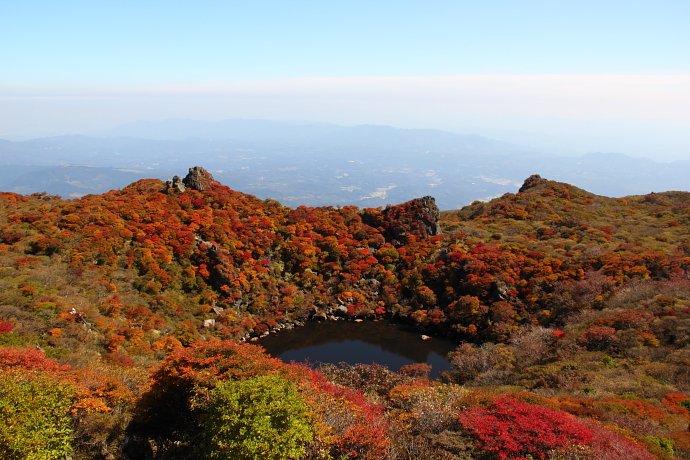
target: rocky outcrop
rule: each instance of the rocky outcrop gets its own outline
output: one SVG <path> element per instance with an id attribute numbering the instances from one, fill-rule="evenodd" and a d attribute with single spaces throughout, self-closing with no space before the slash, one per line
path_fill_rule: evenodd
<path id="1" fill-rule="evenodd" d="M 386 227 L 385 236 L 386 240 L 395 244 L 403 244 L 406 240 L 408 235 L 413 235 L 418 238 L 426 238 L 440 234 L 440 224 L 439 226 L 440 212 L 432 196 L 426 196 L 426 197 L 414 199 L 405 203 L 388 207 L 383 211 L 383 215 L 386 222 Z"/>
<path id="2" fill-rule="evenodd" d="M 166 185 L 163 191 L 167 193 L 183 193 L 188 189 L 200 191 L 204 191 L 210 189 L 211 185 L 214 181 L 213 176 L 206 170 L 202 167 L 196 166 L 189 169 L 189 173 L 182 179 L 178 176 L 174 176 L 173 178 L 166 181 Z"/>
<path id="3" fill-rule="evenodd" d="M 172 191 L 179 192 L 185 192 L 186 188 L 182 180 L 179 176 L 174 176 L 173 178 L 166 181 L 166 187 L 165 191 L 168 192 Z"/>
<path id="4" fill-rule="evenodd" d="M 526 179 L 521 187 L 517 193 L 523 193 L 530 189 L 534 188 L 540 185 L 547 183 L 547 179 L 543 179 L 540 175 L 536 174 L 530 176 Z"/>
<path id="5" fill-rule="evenodd" d="M 194 190 L 203 191 L 210 189 L 211 185 L 214 181 L 213 176 L 207 171 L 203 168 L 199 166 L 194 167 L 189 169 L 189 173 L 183 180 L 184 185 L 189 188 Z"/>

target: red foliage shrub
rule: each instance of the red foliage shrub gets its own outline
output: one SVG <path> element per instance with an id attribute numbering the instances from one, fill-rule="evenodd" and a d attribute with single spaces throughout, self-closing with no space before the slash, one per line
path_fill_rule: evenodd
<path id="1" fill-rule="evenodd" d="M 592 457 L 598 460 L 659 460 L 655 456 L 645 450 L 642 446 L 606 429 L 601 425 L 592 421 L 582 421 L 591 431 L 593 438 L 589 446 L 592 451 Z"/>
<path id="2" fill-rule="evenodd" d="M 200 342 L 193 343 L 190 347 L 178 349 L 169 354 L 161 366 L 152 376 L 152 382 L 156 385 L 167 385 L 175 381 L 186 381 L 197 384 L 208 385 L 216 378 L 224 380 L 246 378 L 288 368 L 280 360 L 270 357 L 264 353 L 261 347 L 229 341 L 216 341 L 208 343 Z"/>
<path id="3" fill-rule="evenodd" d="M 595 407 L 595 401 L 588 399 L 583 399 L 568 397 L 559 398 L 559 409 L 581 418 L 590 418 L 599 420 L 603 418 L 605 413 L 603 409 Z"/>
<path id="4" fill-rule="evenodd" d="M 573 444 L 589 445 L 593 437 L 591 430 L 568 414 L 543 407 L 530 405 L 513 398 L 501 398 L 496 400 L 488 407 L 479 407 L 468 409 L 460 414 L 460 423 L 477 437 L 477 446 L 485 450 L 496 451 L 499 460 L 520 459 L 529 454 L 540 459 L 546 459 L 549 451 L 565 448 Z"/>
<path id="5" fill-rule="evenodd" d="M 44 352 L 40 350 L 26 348 L 4 347 L 0 347 L 0 371 L 16 368 L 22 368 L 30 370 L 37 369 L 59 374 L 71 370 L 70 366 L 60 365 L 55 361 L 46 357 Z"/>
<path id="6" fill-rule="evenodd" d="M 359 391 L 353 388 L 345 387 L 329 382 L 321 371 L 308 369 L 310 383 L 318 393 L 315 397 L 323 418 L 337 435 L 337 440 L 334 447 L 337 454 L 345 454 L 352 458 L 368 458 L 372 459 L 385 458 L 390 448 L 390 441 L 387 435 L 389 426 L 382 406 L 371 402 Z"/>
<path id="7" fill-rule="evenodd" d="M 50 255 L 61 249 L 63 245 L 61 241 L 51 238 L 41 237 L 31 242 L 30 246 L 32 254 L 41 254 Z"/>
<path id="8" fill-rule="evenodd" d="M 37 293 L 37 289 L 33 286 L 27 285 L 20 285 L 20 286 L 19 290 L 23 297 L 30 297 L 36 294 Z"/>
<path id="9" fill-rule="evenodd" d="M 667 412 L 647 402 L 633 399 L 607 398 L 603 400 L 603 405 L 608 407 L 613 410 L 618 412 L 632 415 L 644 419 L 653 420 L 657 422 L 660 422 L 668 416 Z"/>
<path id="10" fill-rule="evenodd" d="M 338 365 L 322 363 L 319 370 L 331 381 L 341 385 L 353 388 L 368 393 L 376 393 L 382 396 L 388 394 L 391 389 L 400 384 L 405 380 L 399 374 L 392 371 L 385 366 L 377 364 L 365 364 L 361 363 L 353 365 L 342 363 Z"/>
<path id="11" fill-rule="evenodd" d="M 265 333 L 268 332 L 269 328 L 266 324 L 261 323 L 256 325 L 255 325 L 254 329 L 255 333 L 260 335 Z"/>
<path id="12" fill-rule="evenodd" d="M 125 367 L 133 368 L 136 364 L 134 360 L 130 357 L 117 352 L 111 353 L 105 353 L 100 356 L 105 361 L 109 363 Z"/>
<path id="13" fill-rule="evenodd" d="M 403 375 L 415 378 L 420 378 L 424 379 L 428 378 L 430 373 L 432 369 L 432 366 L 424 363 L 413 363 L 415 364 L 404 365 L 399 369 L 399 373 Z"/>
<path id="14" fill-rule="evenodd" d="M 667 408 L 672 412 L 690 418 L 690 412 L 686 406 L 690 401 L 689 397 L 681 393 L 668 393 L 662 401 Z"/>
<path id="15" fill-rule="evenodd" d="M 17 268 L 21 268 L 25 267 L 34 268 L 39 265 L 40 265 L 41 261 L 39 258 L 30 256 L 25 256 L 23 257 L 19 257 L 14 260 L 14 264 Z"/>
<path id="16" fill-rule="evenodd" d="M 4 321 L 0 321 L 0 334 L 9 332 L 13 330 L 14 329 L 14 325 Z"/>
<path id="17" fill-rule="evenodd" d="M 685 457 L 678 457 L 682 458 L 686 458 L 690 457 L 690 432 L 675 432 L 670 436 L 674 443 L 674 448 L 678 454 L 685 454 Z"/>
<path id="18" fill-rule="evenodd" d="M 615 315 L 612 319 L 612 327 L 618 330 L 631 329 L 629 328 L 642 329 L 646 329 L 654 319 L 654 317 L 651 313 L 639 310 L 626 310 Z"/>
<path id="19" fill-rule="evenodd" d="M 578 344 L 586 348 L 591 351 L 603 351 L 609 349 L 613 344 L 615 340 L 615 329 L 611 327 L 593 327 L 583 333 L 577 340 Z"/>
<path id="20" fill-rule="evenodd" d="M 540 240 L 546 240 L 556 235 L 556 232 L 552 229 L 546 227 L 542 227 L 537 229 L 537 235 Z"/>
<path id="21" fill-rule="evenodd" d="M 19 241 L 21 241 L 24 236 L 24 235 L 18 232 L 2 232 L 4 233 L 0 236 L 0 240 L 1 240 L 5 243 L 9 244 L 13 244 Z"/>

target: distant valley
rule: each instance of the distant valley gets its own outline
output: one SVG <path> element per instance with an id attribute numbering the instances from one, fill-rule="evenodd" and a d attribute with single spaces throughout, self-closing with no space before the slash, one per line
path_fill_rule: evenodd
<path id="1" fill-rule="evenodd" d="M 671 190 L 689 190 L 690 162 L 661 163 L 619 154 L 592 153 L 581 157 L 563 157 L 534 152 L 522 147 L 477 136 L 469 136 L 434 130 L 407 130 L 381 126 L 365 125 L 348 128 L 334 125 L 285 123 L 260 120 L 228 120 L 221 122 L 198 122 L 186 120 L 167 120 L 162 122 L 136 122 L 111 130 L 82 135 L 62 136 L 19 142 L 0 140 L 0 190 L 26 194 L 43 191 L 70 199 L 117 189 L 143 178 L 167 179 L 183 165 L 202 164 L 222 183 L 264 199 L 273 198 L 288 206 L 356 205 L 362 207 L 376 207 L 429 195 L 435 196 L 440 209 L 456 209 L 477 200 L 484 200 L 517 190 L 522 181 L 531 174 L 539 174 L 563 182 L 577 184 L 600 195 L 621 196 Z"/>

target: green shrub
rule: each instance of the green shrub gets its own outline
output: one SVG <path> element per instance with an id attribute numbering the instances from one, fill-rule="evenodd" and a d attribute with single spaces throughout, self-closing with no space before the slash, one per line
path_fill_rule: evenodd
<path id="1" fill-rule="evenodd" d="M 30 340 L 25 336 L 19 334 L 14 331 L 0 334 L 0 346 L 5 347 L 17 347 L 22 348 L 30 345 Z"/>
<path id="2" fill-rule="evenodd" d="M 69 413 L 74 390 L 70 385 L 58 382 L 48 376 L 35 373 L 4 371 L 0 376 L 0 458 L 7 460 L 52 460 L 64 457 L 72 452 L 71 440 L 73 432 L 70 426 L 71 419 Z"/>
<path id="3" fill-rule="evenodd" d="M 278 376 L 264 375 L 241 381 L 220 382 L 213 391 L 208 411 L 202 421 L 202 428 L 207 440 L 208 457 L 216 459 L 251 460 L 257 459 L 284 460 L 302 458 L 306 450 L 305 445 L 313 439 L 312 422 L 308 407 L 290 382 Z"/>
<path id="4" fill-rule="evenodd" d="M 650 436 L 644 437 L 655 446 L 663 451 L 672 455 L 674 454 L 674 449 L 673 440 L 668 438 Z"/>
<path id="5" fill-rule="evenodd" d="M 679 402 L 678 404 L 683 407 L 689 410 L 690 410 L 690 398 Z"/>

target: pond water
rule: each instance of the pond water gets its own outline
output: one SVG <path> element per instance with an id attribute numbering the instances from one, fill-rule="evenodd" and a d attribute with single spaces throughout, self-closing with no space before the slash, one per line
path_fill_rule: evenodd
<path id="1" fill-rule="evenodd" d="M 351 321 L 340 321 L 308 322 L 302 327 L 281 331 L 260 339 L 257 344 L 263 346 L 269 354 L 286 362 L 337 363 L 344 362 L 350 364 L 364 363 L 384 365 L 396 372 L 404 365 L 415 363 L 426 363 L 432 366 L 431 378 L 437 378 L 440 370 L 450 369 L 450 364 L 446 357 L 448 353 L 454 351 L 457 343 L 447 339 L 434 337 L 425 341 L 420 339 L 420 333 L 406 325 L 393 323 L 388 320 L 355 322 Z"/>

